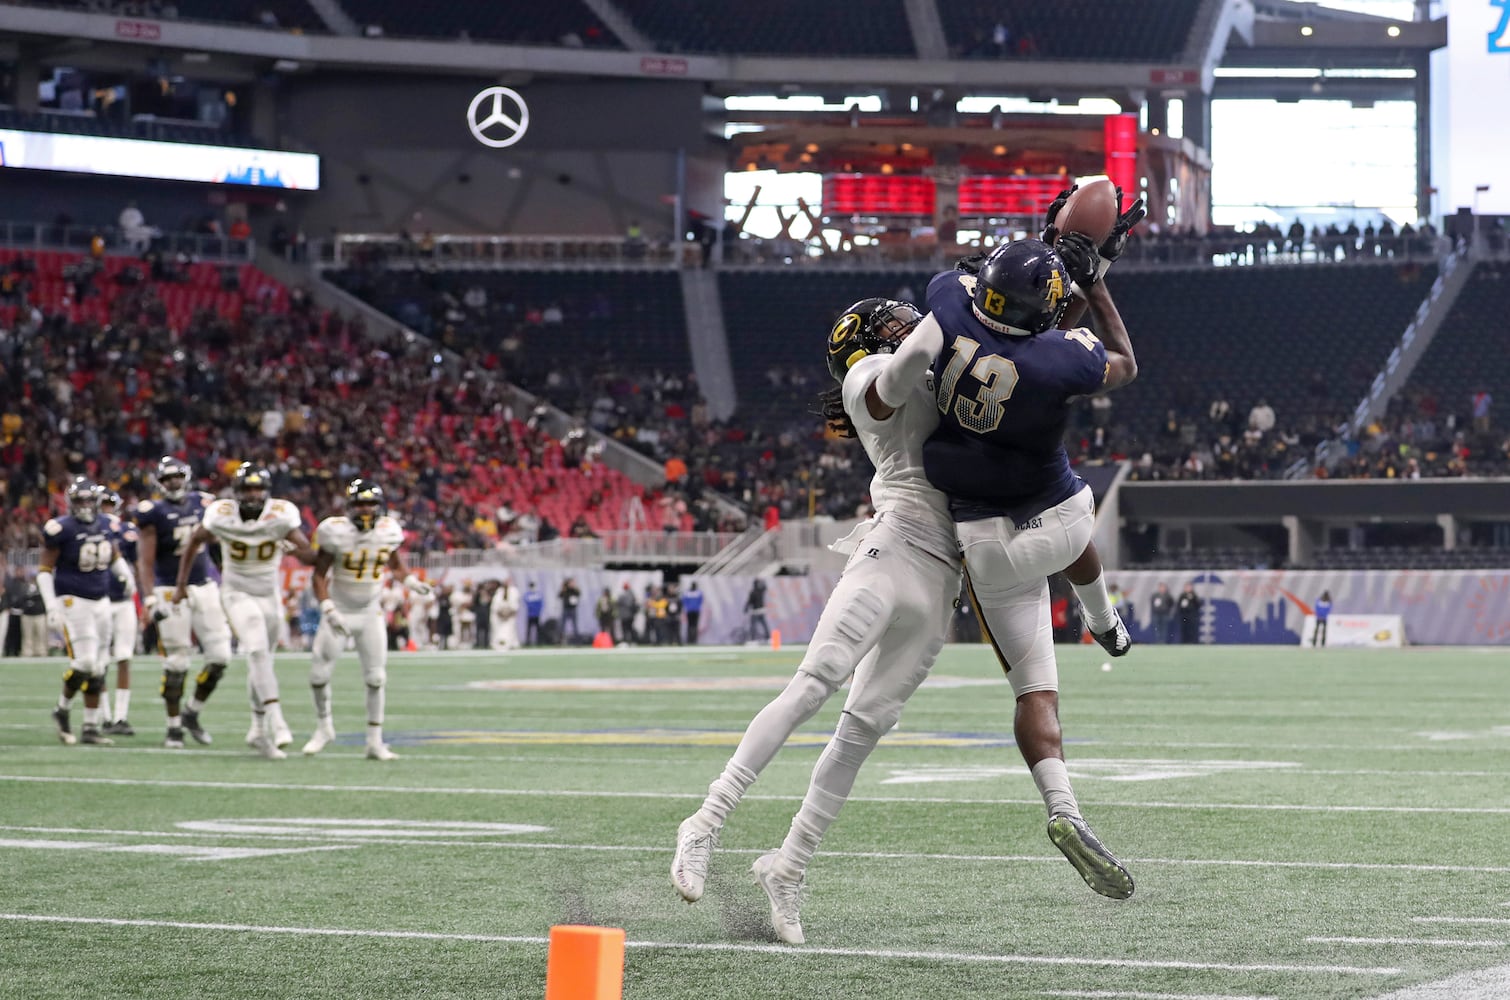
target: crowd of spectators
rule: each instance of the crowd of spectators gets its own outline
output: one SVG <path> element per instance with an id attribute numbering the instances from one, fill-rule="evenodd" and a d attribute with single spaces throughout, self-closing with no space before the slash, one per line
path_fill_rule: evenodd
<path id="1" fill-rule="evenodd" d="M 114 290 L 106 322 L 75 319 L 28 304 L 9 309 L 15 321 L 0 325 L 0 506 L 7 514 L 0 549 L 31 548 L 70 476 L 84 473 L 119 490 L 128 504 L 151 493 L 150 471 L 163 453 L 188 458 L 203 488 L 220 489 L 241 460 L 263 461 L 274 473 L 276 491 L 300 504 L 311 519 L 338 509 L 342 484 L 357 474 L 379 476 L 419 548 L 486 547 L 507 539 L 538 540 L 564 534 L 589 535 L 618 521 L 617 503 L 634 490 L 625 477 L 602 466 L 580 435 L 558 442 L 540 428 L 538 413 L 512 413 L 507 385 L 476 371 L 446 374 L 432 344 L 397 332 L 373 338 L 357 321 L 315 309 L 300 289 L 291 290 L 285 312 L 248 297 L 235 315 L 202 309 L 183 330 L 170 326 L 155 282 Z M 552 505 L 558 494 L 584 498 L 576 511 Z M 658 525 L 664 508 L 651 496 L 649 522 Z"/>

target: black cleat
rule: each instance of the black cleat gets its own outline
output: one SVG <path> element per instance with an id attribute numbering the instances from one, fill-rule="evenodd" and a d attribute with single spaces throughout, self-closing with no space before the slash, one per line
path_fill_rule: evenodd
<path id="1" fill-rule="evenodd" d="M 1112 628 L 1103 633 L 1091 632 L 1092 636 L 1106 651 L 1111 657 L 1120 657 L 1125 655 L 1131 650 L 1132 640 L 1119 614 L 1114 611 L 1115 623 Z"/>
<path id="2" fill-rule="evenodd" d="M 107 724 L 103 727 L 103 732 L 113 735 L 126 736 L 135 736 L 135 731 L 127 719 L 121 719 Z"/>
<path id="3" fill-rule="evenodd" d="M 164 747 L 170 749 L 184 749 L 184 732 L 182 727 L 169 727 L 164 742 Z"/>
<path id="4" fill-rule="evenodd" d="M 1127 899 L 1134 893 L 1134 883 L 1126 868 L 1101 843 L 1082 818 L 1059 814 L 1050 818 L 1048 825 L 1048 836 L 1081 875 L 1086 884 L 1096 892 L 1113 899 Z"/>
<path id="5" fill-rule="evenodd" d="M 71 731 L 70 716 L 68 709 L 59 707 L 53 710 L 52 715 L 58 737 L 64 745 L 74 745 L 77 741 Z"/>
<path id="6" fill-rule="evenodd" d="M 113 745 L 114 741 L 103 735 L 97 727 L 87 725 L 83 728 L 79 742 L 86 745 L 93 745 L 108 746 Z"/>
<path id="7" fill-rule="evenodd" d="M 212 736 L 201 727 L 198 711 L 184 710 L 181 716 L 183 727 L 194 740 L 201 744 L 208 745 L 212 743 Z"/>

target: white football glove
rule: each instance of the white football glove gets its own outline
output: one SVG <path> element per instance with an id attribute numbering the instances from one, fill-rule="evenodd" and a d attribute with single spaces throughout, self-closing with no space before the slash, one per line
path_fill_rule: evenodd
<path id="1" fill-rule="evenodd" d="M 336 609 L 332 600 L 326 599 L 320 605 L 322 620 L 328 623 L 332 629 L 339 635 L 345 637 L 351 635 L 341 615 Z"/>
<path id="2" fill-rule="evenodd" d="M 428 597 L 433 593 L 433 589 L 431 585 L 411 574 L 405 577 L 404 586 L 411 594 L 422 597 Z"/>
<path id="3" fill-rule="evenodd" d="M 53 606 L 46 609 L 46 622 L 49 629 L 53 631 L 61 633 L 65 631 L 65 620 L 62 612 L 60 608 Z"/>

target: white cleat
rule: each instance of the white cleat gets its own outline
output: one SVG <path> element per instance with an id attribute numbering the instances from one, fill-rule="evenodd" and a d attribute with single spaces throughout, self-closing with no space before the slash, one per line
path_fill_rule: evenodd
<path id="1" fill-rule="evenodd" d="M 262 756 L 270 760 L 284 760 L 287 755 L 273 743 L 271 739 L 265 736 L 259 736 L 254 747 Z"/>
<path id="2" fill-rule="evenodd" d="M 333 729 L 333 725 L 328 722 L 321 722 L 317 727 L 309 740 L 302 749 L 302 754 L 311 755 L 317 754 L 335 739 L 335 733 Z"/>
<path id="3" fill-rule="evenodd" d="M 693 903 L 702 897 L 709 868 L 711 854 L 718 842 L 718 835 L 716 831 L 705 832 L 694 826 L 690 818 L 681 823 L 678 830 L 676 848 L 671 869 L 671 876 L 674 887 L 686 902 Z"/>
<path id="4" fill-rule="evenodd" d="M 766 893 L 770 903 L 773 928 L 779 939 L 788 944 L 799 945 L 806 943 L 800 920 L 800 894 L 802 886 L 802 879 L 791 880 L 775 870 L 779 857 L 779 852 L 773 850 L 756 859 L 751 868 L 757 885 Z"/>
<path id="5" fill-rule="evenodd" d="M 245 738 L 246 746 L 256 749 L 261 736 L 261 732 L 258 726 L 254 723 L 249 729 Z"/>
<path id="6" fill-rule="evenodd" d="M 274 745 L 280 749 L 290 746 L 293 742 L 293 736 L 289 728 L 284 724 L 280 723 L 276 728 L 274 738 Z"/>
<path id="7" fill-rule="evenodd" d="M 399 759 L 399 755 L 392 751 L 385 744 L 371 744 L 367 746 L 365 755 L 367 759 L 382 761 L 390 761 Z"/>

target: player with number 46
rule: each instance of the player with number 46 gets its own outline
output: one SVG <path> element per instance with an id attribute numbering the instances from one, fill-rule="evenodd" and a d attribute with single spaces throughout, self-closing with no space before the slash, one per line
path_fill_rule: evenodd
<path id="1" fill-rule="evenodd" d="M 312 584 L 321 609 L 321 620 L 313 645 L 310 680 L 317 717 L 315 732 L 302 750 L 307 755 L 317 754 L 335 739 L 331 685 L 335 665 L 349 638 L 355 645 L 366 688 L 366 757 L 386 761 L 398 757 L 384 744 L 382 731 L 385 707 L 387 629 L 380 603 L 383 574 L 390 569 L 413 595 L 429 595 L 431 586 L 407 572 L 399 551 L 404 539 L 401 523 L 385 511 L 383 487 L 368 479 L 357 478 L 346 487 L 347 514 L 328 517 L 317 526 L 314 539 L 316 558 Z"/>

